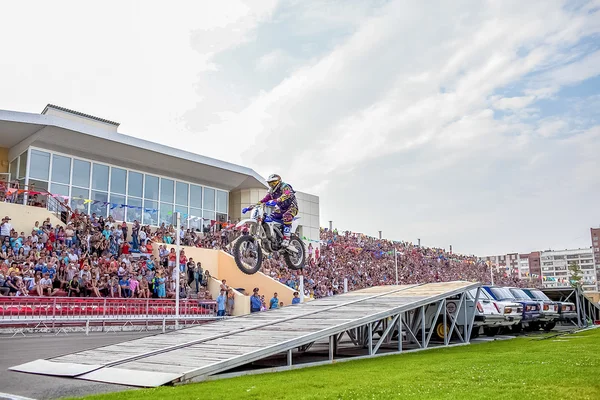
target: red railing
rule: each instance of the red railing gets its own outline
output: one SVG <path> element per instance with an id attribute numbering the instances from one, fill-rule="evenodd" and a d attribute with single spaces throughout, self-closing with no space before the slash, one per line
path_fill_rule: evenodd
<path id="1" fill-rule="evenodd" d="M 118 319 L 123 320 L 152 320 L 175 317 L 175 299 L 132 299 L 110 298 L 26 297 L 2 297 L 0 301 L 0 322 L 32 320 L 66 320 L 73 319 L 81 320 L 85 319 L 92 320 Z M 181 299 L 179 307 L 180 318 L 203 318 L 216 316 L 217 307 L 215 301 L 201 301 L 190 299 Z"/>

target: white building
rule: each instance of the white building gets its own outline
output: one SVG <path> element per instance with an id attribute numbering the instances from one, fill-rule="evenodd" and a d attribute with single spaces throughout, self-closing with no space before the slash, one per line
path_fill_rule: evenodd
<path id="1" fill-rule="evenodd" d="M 0 110 L 0 178 L 17 180 L 20 186 L 33 192 L 50 193 L 50 197 L 59 196 L 74 210 L 105 217 L 109 214 L 119 221 L 132 222 L 136 220 L 151 226 L 173 223 L 173 216 L 179 211 L 187 228 L 207 231 L 214 224 L 223 225 L 240 218 L 242 207 L 255 203 L 266 194 L 267 186 L 265 180 L 252 169 L 123 134 L 118 131 L 119 123 L 49 104 L 40 114 Z M 304 193 L 298 193 L 301 235 L 312 241 L 319 241 L 319 197 Z M 25 193 L 18 201 L 28 203 Z M 174 136 L 173 142 L 181 145 Z"/>
<path id="2" fill-rule="evenodd" d="M 489 256 L 483 258 L 488 264 L 498 272 L 502 272 L 508 275 L 515 276 L 524 279 L 529 277 L 529 262 L 528 258 L 521 259 L 520 255 L 517 253 L 508 253 L 508 254 Z"/>
<path id="3" fill-rule="evenodd" d="M 597 291 L 598 289 L 594 259 L 593 248 L 584 248 L 582 249 L 575 249 L 556 251 L 545 251 L 541 253 L 541 266 L 543 282 L 544 287 L 552 287 L 569 286 L 569 279 L 571 275 L 568 266 L 574 264 L 578 266 L 581 271 L 583 289 L 587 291 Z"/>
<path id="4" fill-rule="evenodd" d="M 296 197 L 298 202 L 300 223 L 299 232 L 301 237 L 305 238 L 305 241 L 312 242 L 314 247 L 319 245 L 320 232 L 319 219 L 319 197 L 317 196 L 302 192 L 296 192 Z M 244 189 L 239 191 L 230 193 L 230 217 L 233 222 L 242 218 L 241 210 L 245 207 L 255 204 L 266 195 L 266 189 Z"/>
<path id="5" fill-rule="evenodd" d="M 522 258 L 520 254 L 518 257 L 518 265 L 519 277 L 520 279 L 524 279 L 531 278 L 530 271 L 529 263 L 529 259 L 528 257 L 524 257 Z"/>

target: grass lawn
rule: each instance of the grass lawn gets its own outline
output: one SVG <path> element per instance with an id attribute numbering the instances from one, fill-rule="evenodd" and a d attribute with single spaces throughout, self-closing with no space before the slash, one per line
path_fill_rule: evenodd
<path id="1" fill-rule="evenodd" d="M 185 399 L 229 399 L 266 399 L 270 400 L 331 399 L 506 399 L 568 399 L 573 400 L 600 399 L 600 328 L 575 334 L 545 338 L 527 337 L 502 341 L 361 360 L 279 373 L 265 374 L 213 381 L 176 387 L 165 387 L 91 396 L 85 399 L 131 400 L 155 398 L 174 400 Z"/>

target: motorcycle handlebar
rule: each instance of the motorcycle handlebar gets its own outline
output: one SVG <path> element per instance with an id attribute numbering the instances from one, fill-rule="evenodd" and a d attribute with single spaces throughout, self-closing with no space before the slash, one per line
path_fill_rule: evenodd
<path id="1" fill-rule="evenodd" d="M 264 206 L 274 207 L 278 204 L 277 203 L 275 200 L 271 200 L 262 204 L 266 205 Z M 255 206 L 250 206 L 242 209 L 242 214 L 246 214 L 247 212 L 252 210 Z"/>

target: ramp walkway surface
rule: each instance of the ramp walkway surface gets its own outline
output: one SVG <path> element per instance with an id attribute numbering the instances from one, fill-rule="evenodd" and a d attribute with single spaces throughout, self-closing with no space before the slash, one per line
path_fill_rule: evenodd
<path id="1" fill-rule="evenodd" d="M 40 359 L 10 368 L 15 371 L 145 387 L 204 380 L 208 377 L 233 370 L 279 354 L 287 355 L 287 365 L 291 366 L 294 355 L 306 350 L 314 343 L 324 339 L 329 346 L 329 360 L 333 361 L 335 349 L 345 333 L 360 348 L 368 347 L 368 356 L 375 355 L 383 342 L 391 342 L 393 324 L 401 332 L 404 325 L 421 348 L 426 348 L 431 334 L 425 342 L 425 307 L 437 308 L 436 319 L 441 318 L 440 310 L 445 307 L 447 297 L 460 298 L 457 315 L 466 297 L 466 291 L 480 287 L 477 283 L 459 281 L 440 283 L 375 287 L 274 310 L 226 319 L 193 327 L 47 359 Z M 423 326 L 423 340 L 419 343 L 407 322 L 411 315 L 419 315 L 418 310 L 422 312 L 423 320 L 416 321 L 417 326 Z M 380 342 L 375 345 L 372 338 L 379 326 Z M 394 346 L 394 351 L 402 351 L 402 340 Z M 360 341 L 360 332 L 367 341 Z"/>

